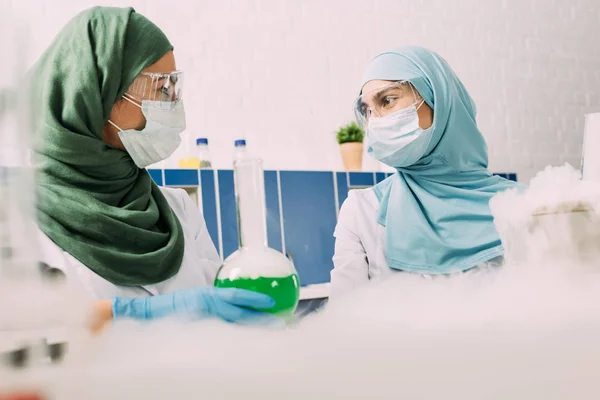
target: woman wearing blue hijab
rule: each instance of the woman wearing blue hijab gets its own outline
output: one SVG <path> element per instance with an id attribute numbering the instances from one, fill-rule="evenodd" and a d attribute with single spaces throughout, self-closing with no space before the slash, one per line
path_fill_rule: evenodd
<path id="1" fill-rule="evenodd" d="M 475 104 L 462 83 L 444 59 L 435 53 L 420 47 L 409 46 L 382 53 L 375 57 L 367 68 L 355 107 L 356 120 L 366 132 L 368 151 L 376 159 L 396 169 L 397 173 L 370 189 L 351 191 L 340 211 L 338 224 L 335 231 L 336 243 L 331 283 L 333 296 L 396 270 L 427 275 L 445 275 L 469 270 L 487 264 L 499 265 L 502 261 L 503 247 L 494 226 L 488 200 L 497 193 L 518 185 L 514 182 L 492 175 L 488 169 L 487 145 L 477 126 Z"/>

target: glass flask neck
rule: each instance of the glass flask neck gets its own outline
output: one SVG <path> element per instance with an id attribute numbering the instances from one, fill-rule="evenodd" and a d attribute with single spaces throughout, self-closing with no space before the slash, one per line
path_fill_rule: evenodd
<path id="1" fill-rule="evenodd" d="M 256 246 L 264 247 L 267 246 L 266 218 L 265 188 L 264 190 L 264 173 L 261 159 L 253 158 L 246 158 L 234 162 L 234 172 L 239 238 L 239 247 Z"/>

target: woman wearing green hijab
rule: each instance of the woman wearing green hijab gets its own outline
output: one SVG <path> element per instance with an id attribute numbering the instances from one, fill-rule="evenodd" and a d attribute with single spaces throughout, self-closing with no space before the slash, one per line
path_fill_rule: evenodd
<path id="1" fill-rule="evenodd" d="M 252 292 L 212 287 L 220 261 L 199 211 L 184 191 L 157 187 L 144 168 L 171 155 L 180 144 L 180 135 L 185 128 L 185 116 L 182 97 L 182 73 L 176 69 L 173 47 L 158 27 L 132 9 L 97 7 L 83 12 L 72 19 L 60 33 L 30 73 L 33 125 L 36 136 L 32 160 L 36 170 L 37 186 L 37 212 L 43 261 L 50 266 L 63 271 L 71 283 L 82 286 L 92 299 L 105 299 L 96 303 L 102 320 L 125 317 L 148 319 L 184 312 L 196 317 L 216 316 L 229 321 L 244 322 L 264 318 L 263 314 L 248 308 L 268 308 L 274 304 L 271 298 Z"/>
<path id="2" fill-rule="evenodd" d="M 336 240 L 333 270 L 331 274 L 332 297 L 395 271 L 433 276 L 464 272 L 485 265 L 501 265 L 504 251 L 493 221 L 488 201 L 497 193 L 520 185 L 492 174 L 488 169 L 487 145 L 476 123 L 476 107 L 465 87 L 446 61 L 436 53 L 420 47 L 406 46 L 381 53 L 372 60 L 365 72 L 355 105 L 356 120 L 366 131 L 368 150 L 373 157 L 394 168 L 397 172 L 372 188 L 352 191 L 341 208 L 335 234 Z"/>

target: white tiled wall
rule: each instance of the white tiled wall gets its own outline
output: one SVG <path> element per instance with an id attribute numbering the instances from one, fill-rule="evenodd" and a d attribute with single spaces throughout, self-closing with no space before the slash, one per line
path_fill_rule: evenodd
<path id="1" fill-rule="evenodd" d="M 600 111 L 600 1 L 596 0 L 303 0 L 117 0 L 104 5 L 132 5 L 162 27 L 175 45 L 178 64 L 187 73 L 185 97 L 190 137 L 208 136 L 216 167 L 230 166 L 233 139 L 245 136 L 252 151 L 264 157 L 266 168 L 295 169 L 342 169 L 334 134 L 337 127 L 352 120 L 351 105 L 357 90 L 363 68 L 378 51 L 402 44 L 419 44 L 433 49 L 445 56 L 463 80 L 478 104 L 480 125 L 489 143 L 491 168 L 496 171 L 515 171 L 525 180 L 547 164 L 569 162 L 579 167 L 584 112 Z M 29 25 L 33 46 L 28 53 L 32 61 L 47 46 L 58 29 L 75 13 L 99 2 L 74 0 L 12 0 L 12 7 Z"/>

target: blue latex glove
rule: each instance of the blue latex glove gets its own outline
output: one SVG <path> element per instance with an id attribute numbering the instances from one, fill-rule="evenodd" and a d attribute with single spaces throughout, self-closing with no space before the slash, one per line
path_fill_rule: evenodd
<path id="1" fill-rule="evenodd" d="M 278 318 L 266 313 L 250 309 L 249 307 L 268 309 L 275 305 L 275 301 L 267 295 L 246 290 L 233 288 L 220 288 L 205 286 L 156 296 L 141 298 L 114 298 L 112 307 L 114 320 L 129 318 L 143 320 L 148 320 L 177 315 L 186 315 L 194 319 L 200 319 L 212 317 L 217 317 L 226 321 L 245 324 L 266 323 L 272 322 Z"/>

